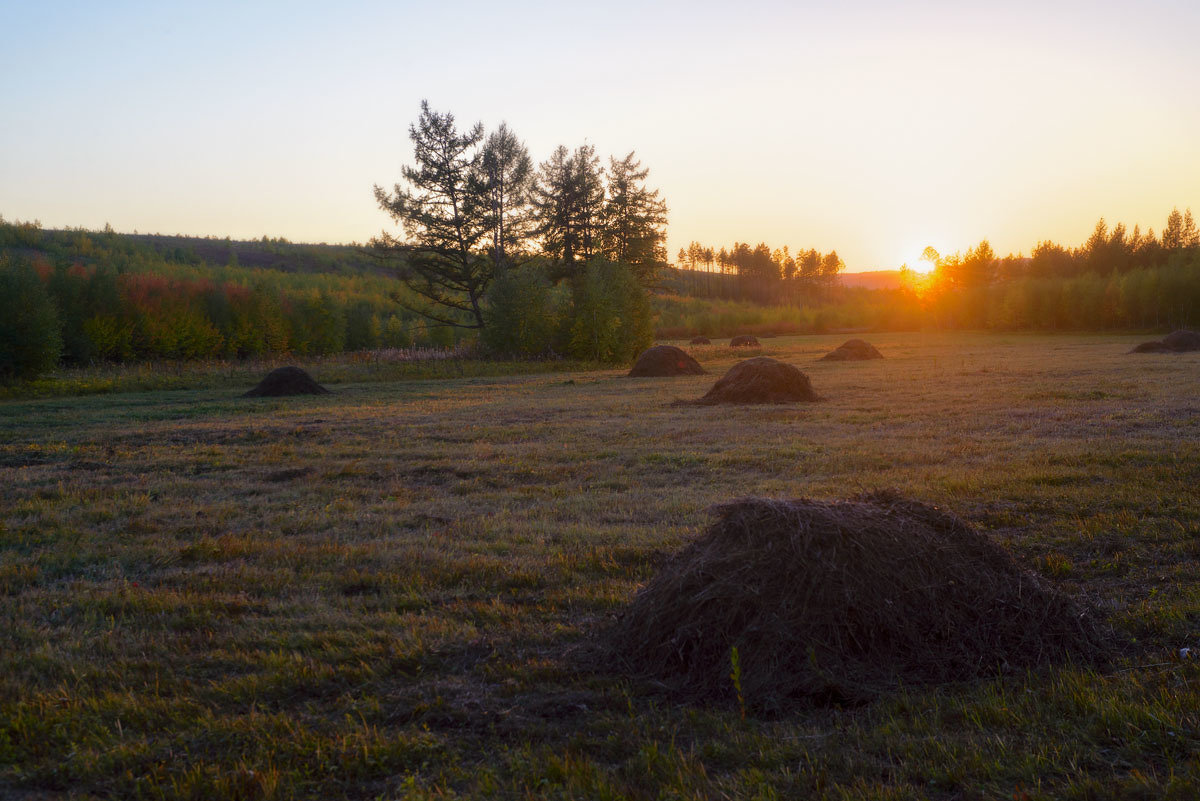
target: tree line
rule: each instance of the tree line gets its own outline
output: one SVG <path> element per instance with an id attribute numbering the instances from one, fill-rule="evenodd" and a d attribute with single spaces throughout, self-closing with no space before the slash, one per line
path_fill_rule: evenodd
<path id="1" fill-rule="evenodd" d="M 932 266 L 935 283 L 943 289 L 971 288 L 1024 278 L 1051 278 L 1068 279 L 1088 275 L 1104 275 L 1157 268 L 1185 262 L 1200 246 L 1200 231 L 1189 208 L 1182 213 L 1176 208 L 1169 214 L 1161 236 L 1156 236 L 1152 228 L 1143 233 L 1136 224 L 1131 232 L 1122 222 L 1110 227 L 1103 218 L 1098 221 L 1088 239 L 1078 247 L 1068 248 L 1049 240 L 1039 241 L 1028 257 L 1018 254 L 999 258 L 986 239 L 965 252 L 942 255 L 930 246 L 921 257 Z"/>
<path id="2" fill-rule="evenodd" d="M 434 111 L 423 101 L 418 120 L 408 129 L 414 157 L 390 192 L 378 185 L 373 189 L 380 208 L 402 227 L 402 237 L 385 232 L 371 242 L 372 251 L 420 301 L 407 307 L 436 325 L 479 330 L 482 341 L 494 350 L 525 355 L 559 352 L 596 360 L 621 361 L 650 340 L 650 313 L 645 291 L 665 263 L 666 204 L 646 184 L 648 173 L 633 152 L 602 165 L 593 145 L 559 146 L 536 167 L 524 143 L 503 123 L 489 134 L 480 123 L 461 131 L 452 114 Z"/>
<path id="3" fill-rule="evenodd" d="M 703 277 L 691 276 L 690 294 L 704 296 L 756 301 L 760 303 L 779 302 L 795 302 L 814 303 L 825 299 L 837 285 L 837 277 L 846 266 L 835 250 L 823 254 L 815 249 L 798 249 L 793 256 L 789 246 L 773 249 L 763 242 L 752 248 L 748 243 L 736 242 L 729 248 L 723 247 L 717 249 L 694 241 L 677 253 L 677 263 L 693 273 L 704 273 Z M 713 274 L 733 276 L 734 280 L 713 280 Z"/>
<path id="4" fill-rule="evenodd" d="M 1100 222 L 1087 240 L 1074 249 L 1043 240 L 1030 255 L 997 256 L 986 240 L 964 252 L 942 255 L 929 248 L 924 257 L 935 268 L 928 278 L 911 271 L 908 287 L 897 290 L 846 289 L 835 282 L 842 261 L 832 253 L 740 244 L 718 250 L 694 243 L 685 250 L 685 270 L 639 269 L 597 254 L 595 248 L 623 242 L 632 254 L 645 240 L 634 225 L 614 232 L 580 224 L 546 241 L 538 233 L 531 195 L 523 240 L 505 220 L 491 228 L 480 254 L 496 268 L 481 299 L 483 329 L 441 325 L 412 311 L 429 300 L 394 281 L 366 253 L 347 247 L 293 245 L 279 239 L 229 245 L 228 239 L 146 236 L 82 230 L 46 231 L 39 224 L 0 221 L 0 381 L 30 375 L 53 366 L 161 359 L 220 359 L 479 342 L 495 353 L 530 356 L 555 352 L 598 361 L 625 361 L 655 335 L 667 337 L 748 332 L 805 333 L 850 328 L 906 330 L 925 326 L 1006 330 L 1166 329 L 1200 322 L 1200 234 L 1190 211 L 1170 213 L 1161 235 Z M 607 204 L 612 170 L 598 171 Z M 707 290 L 679 277 L 719 281 Z M 763 301 L 751 279 L 772 290 Z M 644 285 L 653 281 L 660 291 L 649 298 Z M 498 253 L 495 244 L 517 241 Z"/>
<path id="5" fill-rule="evenodd" d="M 314 257 L 311 246 L 296 246 L 277 240 L 239 249 L 253 260 L 266 261 L 269 247 L 272 267 L 254 268 L 237 265 L 236 251 L 227 251 L 222 240 L 134 236 L 106 231 L 45 231 L 35 222 L 6 222 L 0 217 L 0 380 L 31 377 L 58 364 L 71 366 L 152 360 L 234 359 L 289 354 L 306 355 L 381 348 L 454 345 L 462 336 L 452 329 L 435 327 L 396 304 L 394 280 L 362 271 L 369 263 L 351 249 L 323 249 Z M 201 257 L 210 247 L 227 258 L 226 264 L 210 264 Z M 305 272 L 312 264 L 323 272 Z"/>
<path id="6" fill-rule="evenodd" d="M 1200 319 L 1200 230 L 1190 210 L 1172 209 L 1160 234 L 1099 220 L 1087 240 L 1073 248 L 1048 240 L 1039 241 L 1030 254 L 997 255 L 987 239 L 964 251 L 942 254 L 930 246 L 922 256 L 930 273 L 903 266 L 900 274 L 906 289 L 889 293 L 887 305 L 896 311 L 881 313 L 882 305 L 860 292 L 839 286 L 838 277 L 843 267 L 835 251 L 823 255 L 815 250 L 772 249 L 764 243 L 753 248 L 741 243 L 719 250 L 694 241 L 677 253 L 678 273 L 664 283 L 679 294 L 698 298 L 746 301 L 766 306 L 799 306 L 813 313 L 787 318 L 795 331 L 826 331 L 830 319 L 844 327 L 913 326 L 918 324 L 955 328 L 1072 330 L 1076 329 L 1157 328 L 1196 324 Z"/>
<path id="7" fill-rule="evenodd" d="M 991 328 L 1088 329 L 1185 326 L 1200 322 L 1200 233 L 1190 209 L 1183 212 L 1173 208 L 1160 235 L 1135 225 L 1131 231 L 1121 222 L 1111 227 L 1101 218 L 1086 241 L 1073 249 L 1049 240 L 1039 241 L 1029 257 L 1019 254 L 999 257 L 986 239 L 966 251 L 942 255 L 930 246 L 921 257 L 933 268 L 926 279 L 907 271 L 905 278 L 922 296 L 930 321 L 942 326 Z"/>

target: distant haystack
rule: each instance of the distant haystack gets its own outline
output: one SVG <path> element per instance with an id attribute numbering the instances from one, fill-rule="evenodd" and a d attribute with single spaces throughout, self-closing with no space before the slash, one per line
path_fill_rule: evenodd
<path id="1" fill-rule="evenodd" d="M 820 399 L 815 393 L 807 376 L 793 366 L 768 357 L 755 357 L 735 364 L 702 398 L 693 402 L 698 405 L 731 404 L 759 404 L 816 401 Z"/>
<path id="2" fill-rule="evenodd" d="M 1160 341 L 1151 341 L 1139 344 L 1130 353 L 1175 353 L 1200 351 L 1200 333 L 1185 329 L 1173 332 L 1165 337 Z"/>
<path id="3" fill-rule="evenodd" d="M 1193 351 L 1200 350 L 1200 333 L 1193 331 L 1184 329 L 1173 332 L 1165 337 L 1162 341 L 1165 345 L 1178 352 Z"/>
<path id="4" fill-rule="evenodd" d="M 1161 341 L 1156 340 L 1137 344 L 1129 353 L 1173 353 L 1177 351 L 1168 346 Z"/>
<path id="5" fill-rule="evenodd" d="M 692 338 L 689 344 L 694 345 L 710 345 L 711 341 L 707 336 L 699 335 Z"/>
<path id="6" fill-rule="evenodd" d="M 686 375 L 700 375 L 706 372 L 695 359 L 678 347 L 667 345 L 655 345 L 641 354 L 628 375 L 632 377 L 664 377 Z"/>
<path id="7" fill-rule="evenodd" d="M 833 351 L 823 356 L 820 360 L 841 361 L 846 361 L 882 359 L 882 354 L 870 344 L 860 339 L 850 339 Z"/>
<path id="8" fill-rule="evenodd" d="M 306 372 L 300 368 L 293 366 L 285 366 L 273 370 L 257 385 L 241 397 L 281 397 L 285 396 L 330 394 L 329 390 L 319 384 Z"/>
<path id="9" fill-rule="evenodd" d="M 730 342 L 730 347 L 759 347 L 760 345 L 759 341 L 754 335 L 740 335 L 732 338 Z"/>
<path id="10" fill-rule="evenodd" d="M 901 686 L 924 685 L 1020 671 L 1060 660 L 1101 661 L 1108 633 L 1096 613 L 1023 568 L 1001 547 L 946 511 L 889 493 L 876 493 L 845 501 L 743 499 L 715 506 L 715 519 L 701 537 L 670 560 L 640 592 L 609 633 L 608 644 L 621 668 L 692 701 L 732 702 L 740 696 L 750 708 L 770 712 L 804 704 L 864 701 Z"/>

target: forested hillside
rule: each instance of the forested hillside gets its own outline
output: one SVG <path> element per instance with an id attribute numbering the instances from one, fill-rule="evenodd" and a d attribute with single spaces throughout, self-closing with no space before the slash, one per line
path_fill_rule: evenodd
<path id="1" fill-rule="evenodd" d="M 55 330 L 27 334 L 7 349 L 30 347 L 37 338 L 58 338 L 63 365 L 154 359 L 236 359 L 273 353 L 318 354 L 383 347 L 450 346 L 460 337 L 451 329 L 431 326 L 394 301 L 403 288 L 355 246 L 293 245 L 279 239 L 237 243 L 229 240 L 118 234 L 78 230 L 50 231 L 30 223 L 0 223 L 0 266 L 7 272 L 34 273 L 40 281 L 21 283 L 28 295 L 0 297 L 5 307 L 26 308 L 45 302 L 52 308 Z"/>
<path id="2" fill-rule="evenodd" d="M 44 230 L 37 223 L 0 221 L 0 309 L 11 323 L 0 342 L 5 377 L 21 377 L 27 363 L 76 365 L 147 360 L 239 359 L 272 354 L 311 355 L 382 348 L 445 347 L 478 341 L 476 331 L 433 323 L 416 312 L 420 299 L 366 248 L 350 245 L 308 245 L 267 238 L 253 241 L 76 230 Z M 1028 256 L 997 256 L 986 241 L 966 252 L 943 255 L 928 250 L 929 274 L 901 270 L 901 288 L 879 289 L 845 286 L 837 258 L 803 250 L 799 260 L 764 245 L 729 249 L 751 260 L 744 270 L 728 256 L 722 265 L 687 262 L 657 270 L 650 299 L 657 337 L 759 335 L 855 330 L 977 329 L 1050 330 L 1170 329 L 1200 323 L 1200 238 L 1190 213 L 1172 212 L 1161 236 L 1099 222 L 1091 238 L 1076 248 L 1041 241 Z M 554 261 L 537 259 L 497 283 L 484 300 L 498 322 L 491 335 L 499 350 L 517 354 L 542 348 L 578 302 L 605 310 L 623 277 L 594 267 L 570 292 L 541 278 Z M 581 352 L 592 346 L 593 331 L 578 329 Z M 572 347 L 569 325 L 562 350 Z M 520 336 L 540 343 L 527 348 Z"/>

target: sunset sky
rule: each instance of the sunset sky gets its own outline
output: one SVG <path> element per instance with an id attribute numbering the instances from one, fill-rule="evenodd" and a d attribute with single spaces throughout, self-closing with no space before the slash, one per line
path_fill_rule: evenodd
<path id="1" fill-rule="evenodd" d="M 412 153 L 406 134 L 423 98 L 467 124 L 508 122 L 540 162 L 559 144 L 593 143 L 602 155 L 636 151 L 670 207 L 669 252 L 694 239 L 714 245 L 743 241 L 838 250 L 851 270 L 899 267 L 930 244 L 943 251 L 967 248 L 986 236 L 999 254 L 1030 249 L 1042 237 L 1079 244 L 1099 217 L 1160 229 L 1172 206 L 1200 208 L 1200 3 L 1156 0 L 1149 2 L 841 3 L 307 3 L 6 3 L 0 64 L 4 80 L 0 121 L 0 212 L 7 220 L 39 218 L 44 225 L 256 238 L 264 234 L 298 241 L 363 242 L 390 223 L 372 198 L 372 184 L 391 185 Z"/>

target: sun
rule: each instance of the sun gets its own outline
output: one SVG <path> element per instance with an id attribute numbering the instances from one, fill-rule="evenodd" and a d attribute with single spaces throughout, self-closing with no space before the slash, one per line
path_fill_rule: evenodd
<path id="1" fill-rule="evenodd" d="M 901 264 L 917 274 L 928 274 L 935 269 L 938 256 L 940 252 L 937 248 L 928 244 L 908 248 Z"/>

